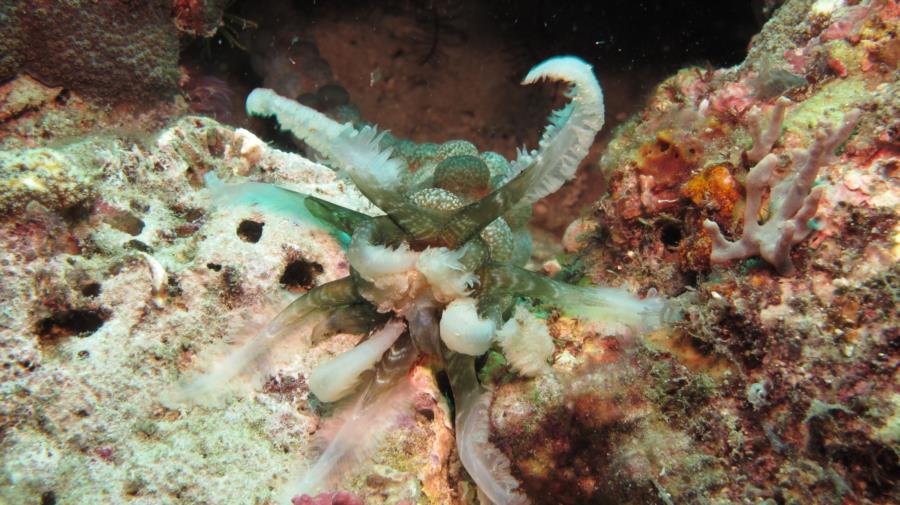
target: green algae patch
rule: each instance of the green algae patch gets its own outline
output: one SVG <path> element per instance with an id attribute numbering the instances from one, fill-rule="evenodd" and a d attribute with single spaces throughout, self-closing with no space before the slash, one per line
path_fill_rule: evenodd
<path id="1" fill-rule="evenodd" d="M 785 132 L 803 135 L 807 135 L 810 130 L 815 130 L 821 122 L 834 123 L 843 118 L 848 106 L 864 103 L 871 97 L 871 93 L 867 88 L 865 81 L 860 77 L 833 81 L 823 86 L 821 91 L 808 99 L 796 105 L 789 113 L 784 122 Z"/>

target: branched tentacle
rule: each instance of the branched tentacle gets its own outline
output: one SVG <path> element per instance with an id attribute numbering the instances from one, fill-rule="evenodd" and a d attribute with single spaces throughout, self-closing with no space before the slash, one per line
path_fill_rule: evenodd
<path id="1" fill-rule="evenodd" d="M 280 96 L 270 89 L 255 89 L 247 98 L 246 107 L 248 114 L 276 117 L 282 129 L 288 130 L 332 161 L 339 169 L 347 174 L 362 193 L 377 206 L 390 215 L 405 203 L 402 197 L 401 185 L 406 168 L 405 163 L 392 155 L 392 148 L 381 149 L 380 144 L 384 134 L 369 126 L 356 130 L 351 123 L 340 124 L 321 113 L 287 98 Z"/>
<path id="2" fill-rule="evenodd" d="M 264 330 L 232 353 L 212 371 L 201 376 L 185 386 L 178 395 L 178 399 L 186 399 L 199 397 L 214 391 L 258 361 L 275 345 L 311 323 L 315 326 L 328 317 L 332 311 L 345 306 L 367 303 L 359 294 L 355 285 L 350 278 L 343 278 L 314 288 L 288 305 L 268 324 Z"/>
<path id="3" fill-rule="evenodd" d="M 663 301 L 652 296 L 642 300 L 623 289 L 613 288 L 575 286 L 555 281 L 530 271 L 507 264 L 492 264 L 484 270 L 484 296 L 488 298 L 493 297 L 516 295 L 537 298 L 557 306 L 568 315 L 587 317 L 594 320 L 641 328 L 655 328 L 661 324 L 665 307 Z"/>
<path id="4" fill-rule="evenodd" d="M 337 151 L 332 148 L 334 140 L 346 129 L 353 127 L 348 123 L 342 124 L 313 109 L 281 96 L 270 89 L 257 88 L 249 94 L 246 101 L 246 110 L 248 114 L 252 115 L 276 118 L 281 129 L 289 131 L 325 156 L 337 161 Z"/>
<path id="5" fill-rule="evenodd" d="M 312 196 L 305 196 L 302 202 L 312 215 L 345 233 L 352 236 L 353 231 L 372 219 L 367 215 Z"/>
<path id="6" fill-rule="evenodd" d="M 572 101 L 561 110 L 554 113 L 540 141 L 539 150 L 528 153 L 521 151 L 511 170 L 515 176 L 512 180 L 482 199 L 456 212 L 449 222 L 445 235 L 449 247 L 463 243 L 482 230 L 498 217 L 518 206 L 529 205 L 554 192 L 565 182 L 573 177 L 580 161 L 586 156 L 597 132 L 602 128 L 604 121 L 604 112 L 602 91 L 589 65 L 578 58 L 570 57 L 562 57 L 549 60 L 531 70 L 522 83 L 528 84 L 544 79 L 562 80 L 574 84 L 571 93 Z"/>
<path id="7" fill-rule="evenodd" d="M 343 423 L 324 451 L 312 466 L 307 469 L 295 472 L 294 476 L 279 493 L 278 503 L 292 503 L 292 498 L 299 495 L 310 494 L 327 487 L 334 476 L 348 464 L 356 463 L 373 451 L 386 433 L 393 427 L 399 417 L 405 415 L 411 408 L 413 400 L 412 387 L 405 377 L 419 354 L 407 334 L 403 333 L 384 354 L 373 371 L 364 375 L 365 387 L 361 387 L 358 395 L 343 408 Z"/>

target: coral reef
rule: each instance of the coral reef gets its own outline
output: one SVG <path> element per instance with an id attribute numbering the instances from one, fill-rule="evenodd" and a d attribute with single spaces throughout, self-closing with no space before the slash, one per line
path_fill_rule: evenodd
<path id="1" fill-rule="evenodd" d="M 226 175 L 250 169 L 284 185 L 365 210 L 364 200 L 336 178 L 331 170 L 295 156 L 266 150 L 258 139 L 199 118 L 187 118 L 163 132 L 150 148 L 103 136 L 74 142 L 59 151 L 47 147 L 17 153 L 34 157 L 48 150 L 74 167 L 97 167 L 89 191 L 79 195 L 78 213 L 70 212 L 61 192 L 50 201 L 44 192 L 20 192 L 17 206 L 27 210 L 3 221 L 3 309 L 0 331 L 3 353 L 0 437 L 3 464 L 0 502 L 15 504 L 49 500 L 58 503 L 114 502 L 124 499 L 137 503 L 218 503 L 225 496 L 237 503 L 265 502 L 271 492 L 271 479 L 291 467 L 295 458 L 313 449 L 312 433 L 321 429 L 316 412 L 307 403 L 305 378 L 328 349 L 307 355 L 296 371 L 270 375 L 254 398 L 234 397 L 213 408 L 170 410 L 160 404 L 181 371 L 193 368 L 200 348 L 215 349 L 229 329 L 253 325 L 253 317 L 282 305 L 287 295 L 348 274 L 339 242 L 294 214 L 263 215 L 251 206 L 220 213 L 190 182 L 210 169 Z M 416 408 L 401 419 L 408 432 L 385 440 L 384 470 L 366 473 L 374 481 L 359 484 L 366 494 L 383 493 L 387 502 L 419 501 L 424 491 L 440 502 L 447 493 L 448 465 L 426 464 L 431 455 L 446 462 L 451 441 L 433 378 L 423 370 L 413 385 Z M 390 452 L 421 455 L 396 466 Z M 349 345 L 348 335 L 330 345 Z M 47 178 L 55 190 L 68 187 Z M 237 450 L 226 456 L 225 445 Z M 224 430 L 213 429 L 225 419 Z"/>
<path id="2" fill-rule="evenodd" d="M 85 97 L 59 86 L 55 87 L 47 86 L 26 75 L 22 75 L 0 86 L 0 148 L 7 150 L 44 147 L 71 144 L 71 139 L 90 136 L 107 136 L 120 138 L 143 145 L 152 144 L 148 131 L 158 131 L 171 122 L 173 117 L 179 117 L 187 111 L 186 104 L 181 100 L 158 102 L 153 109 L 137 111 L 127 107 L 110 107 L 89 97 Z"/>
<path id="3" fill-rule="evenodd" d="M 171 82 L 173 32 L 209 36 L 222 1 L 173 1 L 140 22 L 126 45 L 95 50 L 104 65 L 157 29 L 160 43 L 99 81 L 82 81 L 82 59 L 68 80 L 43 83 L 23 73 L 0 85 L 0 356 L 0 503 L 279 504 L 283 503 L 474 504 L 492 497 L 512 503 L 636 503 L 885 504 L 900 502 L 898 278 L 900 274 L 900 92 L 896 27 L 900 11 L 894 0 L 786 0 L 752 42 L 745 62 L 731 68 L 686 67 L 656 86 L 642 111 L 616 128 L 601 158 L 604 138 L 591 144 L 599 115 L 587 74 L 545 65 L 542 71 L 578 85 L 571 104 L 553 118 L 540 148 L 509 163 L 513 144 L 538 140 L 521 131 L 548 101 L 552 86 L 501 101 L 511 58 L 466 59 L 475 50 L 441 39 L 424 72 L 403 73 L 424 54 L 401 51 L 409 26 L 382 8 L 387 31 L 372 35 L 351 17 L 278 34 L 279 56 L 308 55 L 303 68 L 331 60 L 333 74 L 302 83 L 303 102 L 333 114 L 339 123 L 264 92 L 254 93 L 250 107 L 297 129 L 314 161 L 267 145 L 263 119 L 240 123 L 246 130 L 189 115 L 181 97 L 139 114 L 127 105 L 157 103 Z M 77 2 L 4 2 L 0 8 L 1 29 L 0 64 L 5 79 L 31 65 L 26 58 L 45 49 L 23 28 L 62 24 L 33 16 L 86 5 L 72 20 L 152 11 L 154 4 Z M 529 222 L 532 205 L 506 206 L 520 190 L 529 204 L 569 178 L 580 158 L 597 167 L 576 177 L 578 192 L 602 196 L 565 231 L 562 252 Z M 223 118 L 244 94 L 231 76 L 188 60 L 194 82 L 184 87 L 198 111 Z M 347 96 L 327 83 L 338 76 L 366 118 L 375 118 L 414 139 L 469 139 L 417 144 L 337 113 Z M 557 227 L 576 203 L 562 191 L 535 204 L 538 222 Z M 452 35 L 454 14 L 435 10 L 436 36 Z M 426 102 L 461 84 L 468 91 L 458 104 Z M 106 83 L 124 90 L 123 107 L 102 106 Z M 363 56 L 357 61 L 336 48 L 338 39 L 351 39 Z M 296 35 L 316 40 L 318 55 L 304 44 L 290 48 Z M 790 245 L 770 254 L 764 247 L 790 235 Z M 72 23 L 60 40 L 77 36 L 89 25 Z M 734 245 L 743 250 L 724 263 L 716 254 Z M 521 183 L 540 171 L 546 186 Z M 156 78 L 135 79 L 158 63 Z M 253 340 L 269 328 L 274 340 Z"/>
<path id="4" fill-rule="evenodd" d="M 176 91 L 179 74 L 177 66 L 178 56 L 177 30 L 169 17 L 170 2 L 156 0 L 136 6 L 128 2 L 114 2 L 107 4 L 92 2 L 41 2 L 38 6 L 26 1 L 6 2 L 2 17 L 6 19 L 4 32 L 0 38 L 8 48 L 3 65 L 0 69 L 0 79 L 7 79 L 22 71 L 49 85 L 60 85 L 91 95 L 120 100 L 131 98 L 155 97 Z"/>
<path id="5" fill-rule="evenodd" d="M 95 195 L 92 186 L 98 170 L 86 169 L 78 164 L 76 157 L 68 156 L 59 151 L 39 148 L 20 151 L 0 151 L 0 212 L 13 214 L 21 213 L 30 205 L 41 206 L 49 210 L 63 213 L 74 210 L 81 205 L 90 203 Z"/>

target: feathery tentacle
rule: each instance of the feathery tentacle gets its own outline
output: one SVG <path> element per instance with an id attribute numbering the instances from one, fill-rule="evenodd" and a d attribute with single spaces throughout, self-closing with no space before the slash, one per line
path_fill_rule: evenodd
<path id="1" fill-rule="evenodd" d="M 559 189 L 562 184 L 573 177 L 580 161 L 586 157 L 596 135 L 604 125 L 604 108 L 602 91 L 590 65 L 576 57 L 564 56 L 550 59 L 534 67 L 526 76 L 522 83 L 531 84 L 543 79 L 564 81 L 573 85 L 568 95 L 573 99 L 562 109 L 554 112 L 539 144 L 539 149 L 530 153 L 520 152 L 512 171 L 523 170 L 535 162 L 540 174 L 535 185 L 531 188 L 521 203 L 531 204 Z"/>

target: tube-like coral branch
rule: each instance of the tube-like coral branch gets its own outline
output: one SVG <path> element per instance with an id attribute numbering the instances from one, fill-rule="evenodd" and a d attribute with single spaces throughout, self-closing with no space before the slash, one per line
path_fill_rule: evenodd
<path id="1" fill-rule="evenodd" d="M 780 136 L 781 132 L 781 128 L 787 107 L 792 103 L 787 97 L 780 97 L 776 102 L 765 130 L 762 128 L 763 118 L 762 112 L 760 110 L 756 122 L 752 125 L 753 142 L 753 146 L 747 153 L 747 159 L 754 163 L 760 161 L 766 154 L 770 152 L 773 146 Z"/>
<path id="2" fill-rule="evenodd" d="M 846 114 L 840 127 L 824 126 L 817 132 L 815 140 L 808 150 L 795 150 L 793 154 L 794 174 L 786 178 L 772 188 L 769 205 L 771 217 L 761 225 L 758 220 L 766 187 L 771 186 L 777 157 L 771 153 L 762 158 L 750 171 L 747 178 L 747 203 L 745 208 L 743 236 L 737 241 L 726 240 L 717 223 L 710 220 L 704 221 L 704 229 L 709 233 L 713 243 L 711 262 L 718 263 L 758 255 L 774 266 L 781 275 L 790 275 L 795 271 L 790 256 L 790 248 L 806 238 L 812 231 L 809 221 L 815 216 L 824 187 L 812 188 L 821 165 L 828 164 L 828 159 L 840 143 L 847 139 L 859 119 L 860 111 L 853 111 Z"/>

